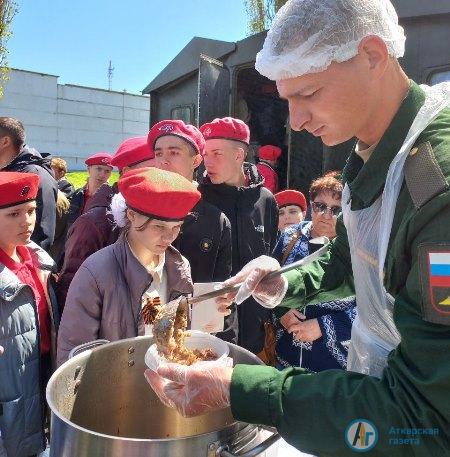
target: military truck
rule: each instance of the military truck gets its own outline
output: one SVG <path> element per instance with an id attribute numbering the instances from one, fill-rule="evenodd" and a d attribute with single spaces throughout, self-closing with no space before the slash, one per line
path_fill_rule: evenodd
<path id="1" fill-rule="evenodd" d="M 254 160 L 254 153 L 259 145 L 274 144 L 282 147 L 283 153 L 278 165 L 281 187 L 297 189 L 306 192 L 312 179 L 321 175 L 325 170 L 342 170 L 354 140 L 332 148 L 327 147 L 317 138 L 306 132 L 292 131 L 289 126 L 287 102 L 279 98 L 275 83 L 260 75 L 254 68 L 256 54 L 262 47 L 267 32 L 261 32 L 237 42 L 230 42 L 194 37 L 174 59 L 150 82 L 143 92 L 150 95 L 150 126 L 163 119 L 181 119 L 188 123 L 199 125 L 216 117 L 231 116 L 240 118 L 250 125 L 252 134 L 249 160 Z M 417 0 L 393 0 L 407 37 L 405 57 L 400 60 L 408 75 L 418 83 L 434 84 L 450 79 L 450 0 L 435 0 L 428 2 Z"/>

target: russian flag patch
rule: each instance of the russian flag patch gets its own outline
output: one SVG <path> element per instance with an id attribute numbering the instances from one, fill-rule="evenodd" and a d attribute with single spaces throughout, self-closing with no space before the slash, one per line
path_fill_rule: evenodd
<path id="1" fill-rule="evenodd" d="M 429 252 L 430 278 L 430 282 L 432 286 L 439 287 L 450 287 L 450 253 L 442 252 Z"/>
<path id="2" fill-rule="evenodd" d="M 420 246 L 421 272 L 421 284 L 424 295 L 424 304 L 423 309 L 424 315 L 424 319 L 430 322 L 447 325 L 450 325 L 450 245 L 446 244 L 428 244 Z"/>

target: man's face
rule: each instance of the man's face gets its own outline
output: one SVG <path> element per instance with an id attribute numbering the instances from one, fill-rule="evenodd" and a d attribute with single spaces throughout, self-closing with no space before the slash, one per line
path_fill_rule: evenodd
<path id="1" fill-rule="evenodd" d="M 113 169 L 109 166 L 101 165 L 93 165 L 89 166 L 88 165 L 89 185 L 90 188 L 96 190 L 102 185 L 106 183 L 110 177 Z"/>
<path id="2" fill-rule="evenodd" d="M 202 159 L 200 155 L 194 153 L 192 147 L 183 139 L 173 135 L 169 135 L 167 136 L 163 136 L 157 139 L 154 146 L 155 158 L 155 165 L 157 168 L 177 173 L 184 177 L 190 181 L 192 180 L 194 171 L 201 162 Z"/>
<path id="3" fill-rule="evenodd" d="M 237 177 L 240 175 L 244 156 L 242 149 L 236 146 L 235 142 L 221 139 L 210 139 L 206 141 L 205 151 L 203 159 L 208 176 L 213 184 L 221 184 L 236 181 Z"/>
<path id="4" fill-rule="evenodd" d="M 314 135 L 321 138 L 324 144 L 331 146 L 344 142 L 355 136 L 369 125 L 371 116 L 371 107 L 378 96 L 371 82 L 367 61 L 358 55 L 349 61 L 341 63 L 332 63 L 326 70 L 319 73 L 312 73 L 295 78 L 277 81 L 277 86 L 280 96 L 288 101 L 291 127 L 296 131 L 306 130 Z"/>

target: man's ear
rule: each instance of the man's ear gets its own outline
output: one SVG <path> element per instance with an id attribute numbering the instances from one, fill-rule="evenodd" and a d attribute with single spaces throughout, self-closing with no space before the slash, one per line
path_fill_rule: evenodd
<path id="1" fill-rule="evenodd" d="M 193 158 L 193 168 L 194 170 L 200 165 L 203 160 L 203 158 L 200 154 L 196 154 Z"/>
<path id="2" fill-rule="evenodd" d="M 126 212 L 127 214 L 127 218 L 128 218 L 130 222 L 134 222 L 136 214 L 132 209 L 128 208 L 127 208 Z"/>
<path id="3" fill-rule="evenodd" d="M 12 145 L 12 141 L 10 137 L 11 136 L 6 135 L 1 137 L 0 138 L 0 146 L 2 149 L 6 149 L 10 147 Z"/>
<path id="4" fill-rule="evenodd" d="M 237 154 L 236 155 L 237 160 L 244 162 L 246 157 L 246 152 L 243 147 L 236 147 Z"/>
<path id="5" fill-rule="evenodd" d="M 368 64 L 369 70 L 377 77 L 382 76 L 386 70 L 389 60 L 389 53 L 385 42 L 379 36 L 368 36 L 361 41 L 358 48 L 358 53 Z"/>

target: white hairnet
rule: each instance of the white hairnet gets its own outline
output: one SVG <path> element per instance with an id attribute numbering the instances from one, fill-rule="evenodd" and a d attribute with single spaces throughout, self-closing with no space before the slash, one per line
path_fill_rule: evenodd
<path id="1" fill-rule="evenodd" d="M 273 80 L 282 80 L 325 70 L 333 62 L 345 62 L 358 54 L 358 46 L 362 39 L 370 35 L 375 35 L 383 39 L 387 46 L 390 55 L 398 58 L 404 55 L 405 37 L 403 29 L 398 23 L 397 13 L 389 0 L 290 0 L 280 9 L 266 38 L 263 48 L 257 55 L 255 68 L 263 75 Z"/>

